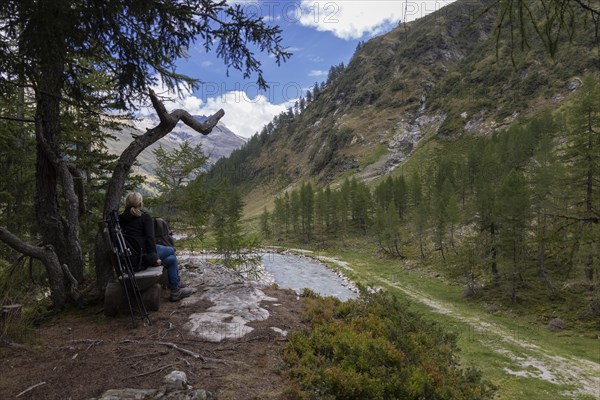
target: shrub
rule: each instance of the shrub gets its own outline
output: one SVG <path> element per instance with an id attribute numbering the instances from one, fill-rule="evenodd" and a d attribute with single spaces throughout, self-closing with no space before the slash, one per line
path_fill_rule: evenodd
<path id="1" fill-rule="evenodd" d="M 460 369 L 456 361 L 456 338 L 407 309 L 407 305 L 388 293 L 382 292 L 372 294 L 363 293 L 360 299 L 343 303 L 338 300 L 309 298 L 305 299 L 307 311 L 305 317 L 312 323 L 310 332 L 292 334 L 283 356 L 287 373 L 298 385 L 288 392 L 289 398 L 302 399 L 470 399 L 492 399 L 495 387 L 482 379 L 477 369 Z"/>

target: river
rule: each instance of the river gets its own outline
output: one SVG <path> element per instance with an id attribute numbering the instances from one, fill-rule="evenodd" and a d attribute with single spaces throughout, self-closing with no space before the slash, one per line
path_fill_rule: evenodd
<path id="1" fill-rule="evenodd" d="M 305 287 L 322 296 L 334 296 L 344 301 L 358 296 L 352 284 L 347 280 L 328 268 L 322 263 L 318 261 L 307 257 L 292 255 L 284 253 L 264 253 L 262 257 L 264 267 L 267 273 L 279 287 L 284 288 L 292 289 L 300 293 Z"/>

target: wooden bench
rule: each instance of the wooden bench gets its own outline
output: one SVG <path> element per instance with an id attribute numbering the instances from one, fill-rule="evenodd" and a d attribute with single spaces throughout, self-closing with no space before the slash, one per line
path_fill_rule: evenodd
<path id="1" fill-rule="evenodd" d="M 150 267 L 145 270 L 141 271 L 135 273 L 135 277 L 145 306 L 148 311 L 158 311 L 160 307 L 161 292 L 162 288 L 160 282 L 163 275 L 163 266 Z M 117 315 L 119 311 L 128 312 L 129 308 L 124 288 L 120 276 L 117 281 L 109 283 L 105 289 L 104 306 L 104 314 L 107 316 L 113 316 Z M 127 275 L 124 275 L 126 285 L 129 285 L 127 290 L 132 290 Z"/>
<path id="2" fill-rule="evenodd" d="M 118 261 L 116 251 L 111 251 L 113 264 L 117 273 L 117 279 L 107 284 L 104 295 L 104 314 L 107 316 L 116 316 L 120 311 L 129 312 L 130 308 L 127 295 L 122 280 L 125 279 L 125 283 L 129 297 L 129 301 L 134 302 L 133 293 L 133 289 L 127 274 L 120 276 L 117 270 Z M 163 266 L 153 266 L 145 269 L 134 274 L 136 282 L 140 292 L 142 300 L 147 311 L 159 311 L 160 305 L 161 291 L 162 287 L 160 282 L 164 282 L 166 275 Z M 111 237 L 113 237 L 109 231 L 109 227 L 106 221 L 101 221 L 101 227 L 104 240 L 110 249 L 114 249 Z"/>

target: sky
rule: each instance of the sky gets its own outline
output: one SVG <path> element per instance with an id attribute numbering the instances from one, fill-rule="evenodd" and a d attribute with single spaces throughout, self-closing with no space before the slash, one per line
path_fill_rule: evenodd
<path id="1" fill-rule="evenodd" d="M 226 114 L 221 121 L 236 134 L 247 138 L 258 132 L 276 115 L 287 109 L 317 83 L 325 81 L 330 67 L 341 63 L 348 64 L 359 42 L 368 40 L 389 31 L 403 22 L 415 20 L 441 8 L 455 0 L 228 0 L 240 4 L 248 15 L 262 17 L 272 25 L 278 25 L 282 30 L 283 45 L 294 55 L 278 67 L 272 56 L 257 53 L 269 88 L 259 92 L 255 76 L 245 80 L 239 71 L 232 69 L 227 72 L 222 60 L 217 58 L 214 52 L 206 52 L 200 41 L 188 50 L 188 57 L 177 62 L 178 72 L 199 79 L 202 83 L 198 89 L 192 92 L 179 93 L 175 101 L 167 105 L 168 109 L 183 108 L 194 115 L 210 115 L 223 108 Z"/>

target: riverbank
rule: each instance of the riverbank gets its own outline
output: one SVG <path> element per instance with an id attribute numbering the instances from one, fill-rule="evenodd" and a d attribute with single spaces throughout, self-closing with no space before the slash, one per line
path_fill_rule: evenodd
<path id="1" fill-rule="evenodd" d="M 561 332 L 551 332 L 544 325 L 530 319 L 521 317 L 508 308 L 496 307 L 492 313 L 488 304 L 466 300 L 463 296 L 463 287 L 449 283 L 440 275 L 421 270 L 406 262 L 374 256 L 371 250 L 356 243 L 343 249 L 327 250 L 323 248 L 311 253 L 301 252 L 329 264 L 333 269 L 343 270 L 344 275 L 365 286 L 384 288 L 411 302 L 411 308 L 439 324 L 444 329 L 459 336 L 461 365 L 473 365 L 482 370 L 485 376 L 498 386 L 497 399 L 526 399 L 531 400 L 564 399 L 575 399 L 596 400 L 600 398 L 600 339 L 566 329 Z"/>

